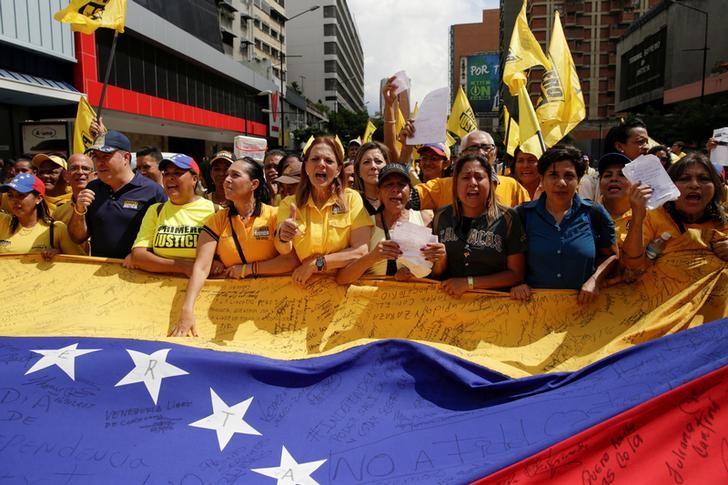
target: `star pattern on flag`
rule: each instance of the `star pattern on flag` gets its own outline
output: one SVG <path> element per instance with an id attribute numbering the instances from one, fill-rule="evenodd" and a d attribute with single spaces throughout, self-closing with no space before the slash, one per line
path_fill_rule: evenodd
<path id="1" fill-rule="evenodd" d="M 204 418 L 189 424 L 189 426 L 213 430 L 216 431 L 220 451 L 222 451 L 235 433 L 254 435 L 260 436 L 261 433 L 244 421 L 244 417 L 253 400 L 253 396 L 232 406 L 228 406 L 215 392 L 211 387 L 210 389 L 213 413 Z"/>
<path id="2" fill-rule="evenodd" d="M 78 349 L 78 342 L 59 349 L 47 349 L 31 350 L 31 351 L 42 355 L 41 359 L 39 360 L 29 369 L 24 373 L 27 375 L 55 365 L 65 372 L 71 379 L 75 381 L 75 361 L 76 357 L 101 350 L 102 349 Z"/>
<path id="3" fill-rule="evenodd" d="M 326 459 L 302 463 L 298 463 L 291 455 L 284 445 L 282 448 L 280 465 L 276 467 L 250 469 L 254 472 L 273 478 L 277 479 L 277 485 L 320 485 L 310 475 L 324 463 Z"/>
<path id="4" fill-rule="evenodd" d="M 155 405 L 157 404 L 158 397 L 163 378 L 185 375 L 189 374 L 188 372 L 166 362 L 167 356 L 171 349 L 162 349 L 149 354 L 127 349 L 128 353 L 136 366 L 114 386 L 115 387 L 142 382 L 144 383 Z"/>

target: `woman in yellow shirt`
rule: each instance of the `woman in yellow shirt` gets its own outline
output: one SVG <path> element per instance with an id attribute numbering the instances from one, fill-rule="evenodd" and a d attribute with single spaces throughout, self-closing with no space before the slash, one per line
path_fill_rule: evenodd
<path id="1" fill-rule="evenodd" d="M 274 245 L 276 222 L 276 209 L 261 202 L 269 199 L 268 187 L 266 183 L 262 166 L 254 162 L 244 159 L 231 163 L 224 181 L 225 195 L 228 202 L 226 207 L 212 215 L 205 221 L 197 246 L 197 254 L 188 284 L 180 318 L 170 333 L 171 336 L 186 336 L 190 333 L 197 337 L 195 325 L 194 305 L 213 264 L 213 258 L 217 255 L 225 267 L 224 277 L 238 279 L 263 275 L 272 275 L 289 273 L 299 263 L 294 253 L 279 255 Z"/>
<path id="2" fill-rule="evenodd" d="M 53 220 L 49 215 L 49 211 L 44 199 L 45 187 L 42 181 L 32 174 L 21 173 L 15 176 L 11 182 L 0 186 L 0 193 L 7 193 L 7 200 L 11 214 L 0 213 L 0 253 L 20 253 L 41 252 L 44 258 L 48 259 L 59 252 L 64 254 L 79 255 L 85 254 L 81 248 L 71 240 L 64 223 Z"/>
<path id="3" fill-rule="evenodd" d="M 665 244 L 663 253 L 690 250 L 708 250 L 724 261 L 728 261 L 728 218 L 722 204 L 725 189 L 719 176 L 705 155 L 698 153 L 690 153 L 671 166 L 668 173 L 680 192 L 679 198 L 645 214 L 645 210 L 633 211 L 632 224 L 623 245 L 621 259 L 623 266 L 641 271 L 648 261 L 645 252 L 647 244 L 667 232 L 672 236 Z"/>
<path id="4" fill-rule="evenodd" d="M 329 135 L 315 138 L 304 154 L 303 174 L 295 195 L 282 200 L 278 210 L 278 219 L 280 223 L 275 241 L 276 247 L 281 254 L 288 254 L 295 250 L 301 265 L 292 273 L 293 281 L 304 285 L 314 273 L 339 269 L 366 254 L 369 240 L 372 221 L 364 207 L 360 193 L 344 187 L 342 175 L 344 152 L 340 142 Z"/>
<path id="5" fill-rule="evenodd" d="M 153 204 L 146 212 L 130 254 L 124 260 L 124 267 L 159 273 L 175 273 L 191 276 L 199 235 L 204 221 L 215 211 L 213 202 L 202 197 L 200 182 L 200 170 L 193 158 L 183 154 L 176 154 L 159 162 L 164 188 L 169 200 L 163 203 Z"/>

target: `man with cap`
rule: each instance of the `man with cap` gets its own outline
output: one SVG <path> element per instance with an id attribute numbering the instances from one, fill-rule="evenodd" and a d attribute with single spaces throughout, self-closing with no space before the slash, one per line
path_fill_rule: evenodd
<path id="1" fill-rule="evenodd" d="M 78 194 L 68 231 L 75 242 L 81 243 L 91 236 L 91 255 L 123 259 L 129 254 L 147 208 L 153 203 L 166 201 L 167 197 L 161 186 L 131 169 L 131 145 L 129 139 L 119 131 L 111 130 L 96 138 L 93 145 L 87 150 L 94 162 L 98 178 L 90 183 Z"/>
<path id="2" fill-rule="evenodd" d="M 279 200 L 288 196 L 295 194 L 300 180 L 302 164 L 301 160 L 295 159 L 289 163 L 284 169 L 282 175 L 276 178 L 275 180 L 278 186 L 278 195 Z"/>
<path id="3" fill-rule="evenodd" d="M 452 177 L 434 179 L 422 184 L 417 185 L 416 189 L 419 200 L 419 209 L 437 209 L 453 203 L 452 188 L 453 184 Z M 485 157 L 495 172 L 497 150 L 491 135 L 484 131 L 476 130 L 462 137 L 460 145 L 460 154 L 473 153 Z M 530 200 L 529 192 L 513 178 L 506 176 L 497 176 L 496 196 L 499 203 L 508 207 L 514 207 Z"/>
<path id="4" fill-rule="evenodd" d="M 37 175 L 44 183 L 46 190 L 45 200 L 50 212 L 50 215 L 53 216 L 57 207 L 71 200 L 72 193 L 66 181 L 65 175 L 67 166 L 67 160 L 60 155 L 56 154 L 45 154 L 41 153 L 34 156 L 31 163 L 37 168 Z"/>
<path id="5" fill-rule="evenodd" d="M 362 144 L 361 140 L 358 137 L 349 141 L 347 148 L 347 160 L 345 160 L 345 164 L 348 161 L 354 163 L 357 153 Z"/>
<path id="6" fill-rule="evenodd" d="M 227 175 L 228 169 L 235 160 L 233 154 L 226 150 L 222 150 L 215 153 L 209 163 L 210 171 L 210 177 L 215 190 L 206 194 L 204 197 L 213 202 L 218 208 L 225 204 L 226 200 L 224 186 L 224 181 Z"/>

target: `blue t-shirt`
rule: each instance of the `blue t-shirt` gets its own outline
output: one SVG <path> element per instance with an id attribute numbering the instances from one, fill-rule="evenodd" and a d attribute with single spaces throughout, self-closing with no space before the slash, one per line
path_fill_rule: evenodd
<path id="1" fill-rule="evenodd" d="M 569 289 L 579 289 L 583 284 L 596 270 L 597 252 L 596 248 L 610 248 L 615 242 L 616 238 L 614 222 L 603 207 L 575 195 L 572 206 L 558 225 L 546 208 L 546 193 L 536 201 L 524 204 L 519 212 L 525 216 L 523 221 L 527 237 L 527 284 L 534 288 Z M 600 212 L 600 217 L 592 217 L 590 213 L 595 210 Z"/>
<path id="2" fill-rule="evenodd" d="M 89 207 L 86 216 L 86 223 L 91 240 L 91 256 L 107 257 L 123 259 L 129 254 L 138 232 L 142 221 L 148 207 L 152 204 L 167 201 L 167 196 L 161 186 L 140 174 L 136 173 L 131 181 L 115 192 L 106 184 L 98 180 L 91 181 L 87 187 L 95 192 L 94 200 Z"/>

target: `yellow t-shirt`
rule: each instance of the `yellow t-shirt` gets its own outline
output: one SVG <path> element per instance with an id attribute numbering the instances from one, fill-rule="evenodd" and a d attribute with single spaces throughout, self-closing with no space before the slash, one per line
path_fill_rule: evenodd
<path id="1" fill-rule="evenodd" d="M 684 224 L 685 232 L 681 234 L 678 226 L 663 206 L 654 210 L 648 211 L 644 224 L 643 239 L 645 247 L 652 241 L 658 238 L 665 232 L 671 233 L 671 237 L 665 244 L 663 253 L 691 250 L 711 250 L 711 243 L 728 239 L 728 226 L 721 226 L 718 222 L 712 221 L 696 224 Z"/>
<path id="2" fill-rule="evenodd" d="M 0 214 L 0 253 L 12 253 L 19 254 L 23 253 L 40 252 L 45 249 L 50 249 L 50 227 L 45 223 L 40 222 L 29 228 L 25 228 L 21 226 L 12 234 L 10 232 L 10 224 L 12 220 L 12 216 L 5 214 Z M 60 250 L 62 254 L 77 255 L 82 255 L 87 254 L 76 244 L 71 239 L 67 231 L 67 227 L 63 222 L 55 221 L 53 238 L 54 242 L 53 247 Z"/>
<path id="3" fill-rule="evenodd" d="M 68 226 L 73 215 L 73 209 L 74 205 L 72 200 L 57 207 L 53 215 L 54 220 L 62 222 Z M 90 255 L 90 243 L 88 239 L 80 245 L 84 255 Z"/>
<path id="4" fill-rule="evenodd" d="M 213 203 L 201 197 L 194 201 L 183 205 L 175 205 L 169 201 L 161 204 L 161 210 L 158 215 L 158 203 L 151 205 L 146 212 L 136 239 L 132 247 L 138 247 L 149 248 L 158 256 L 171 259 L 195 259 L 198 237 L 204 222 L 209 216 L 215 212 Z"/>
<path id="5" fill-rule="evenodd" d="M 616 241 L 619 247 L 621 248 L 632 222 L 632 212 L 630 208 L 629 210 L 620 216 L 614 219 L 615 228 L 616 236 Z"/>
<path id="6" fill-rule="evenodd" d="M 269 260 L 278 255 L 274 245 L 274 241 L 276 226 L 276 208 L 265 204 L 261 204 L 253 213 L 245 226 L 238 215 L 232 217 L 233 228 L 247 263 Z M 229 209 L 225 208 L 210 216 L 205 222 L 203 230 L 218 242 L 216 252 L 220 259 L 226 267 L 242 263 L 233 238 L 233 232 L 230 225 Z"/>
<path id="7" fill-rule="evenodd" d="M 416 186 L 420 200 L 420 209 L 437 209 L 444 207 L 453 203 L 452 197 L 453 183 L 452 177 L 438 178 Z M 527 190 L 513 178 L 501 175 L 495 191 L 498 202 L 508 207 L 514 207 L 523 203 L 531 200 Z"/>
<path id="8" fill-rule="evenodd" d="M 329 254 L 338 252 L 349 247 L 351 231 L 361 227 L 368 227 L 374 225 L 363 205 L 360 193 L 348 188 L 344 190 L 344 198 L 347 208 L 341 208 L 336 203 L 336 198 L 332 196 L 321 209 L 317 208 L 311 196 L 303 207 L 298 207 L 297 222 L 301 233 L 294 237 L 293 244 L 300 261 L 314 254 L 319 255 Z M 283 199 L 278 208 L 278 221 L 283 221 L 289 217 L 291 203 L 295 203 L 295 196 L 290 196 Z"/>
<path id="9" fill-rule="evenodd" d="M 49 209 L 50 215 L 55 218 L 55 212 L 57 208 L 71 201 L 72 196 L 72 192 L 69 187 L 66 193 L 59 196 L 52 197 L 50 196 L 45 196 L 44 198 Z"/>

